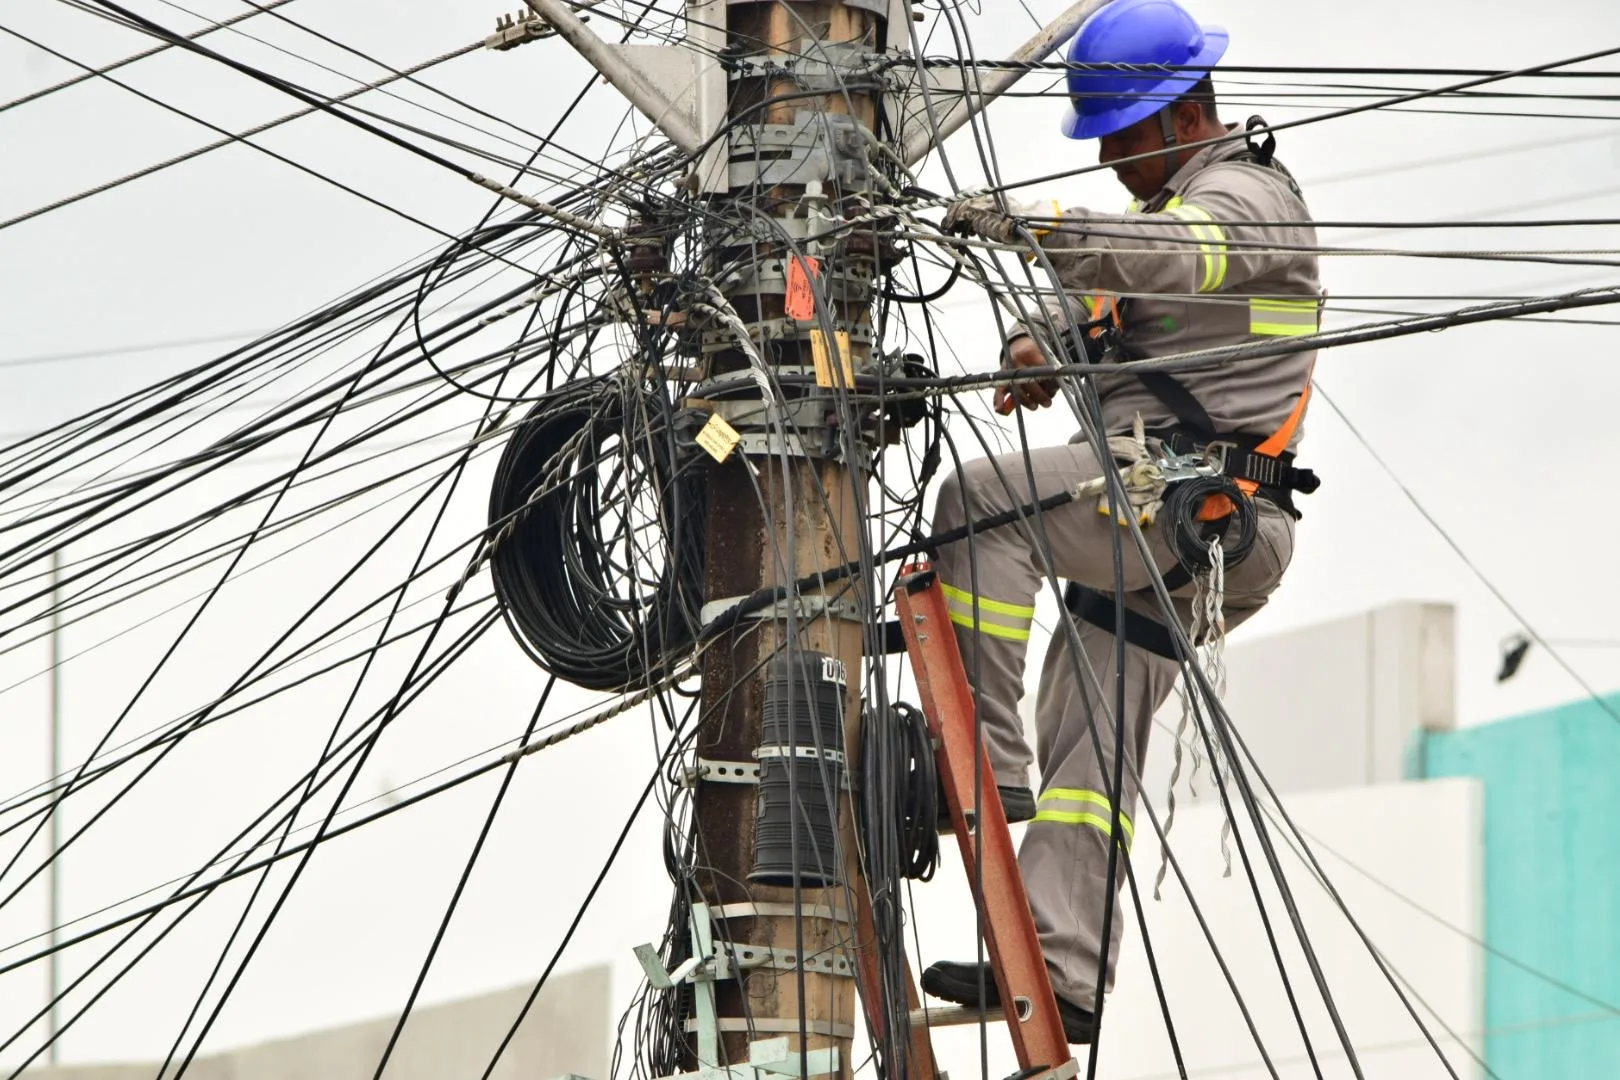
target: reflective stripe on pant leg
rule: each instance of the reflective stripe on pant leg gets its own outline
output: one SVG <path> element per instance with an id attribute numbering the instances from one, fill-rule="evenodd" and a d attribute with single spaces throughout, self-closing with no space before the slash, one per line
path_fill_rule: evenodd
<path id="1" fill-rule="evenodd" d="M 1114 781 L 1114 678 L 1115 640 L 1111 633 L 1082 622 L 1076 629 L 1084 656 L 1071 656 L 1063 629 L 1056 632 L 1043 669 L 1036 718 L 1043 784 L 1037 817 L 1026 829 L 1020 852 L 1020 865 L 1051 978 L 1057 995 L 1088 1010 L 1093 1005 L 1100 954 L 1109 949 L 1111 979 L 1122 936 L 1133 923 L 1130 900 L 1119 893 L 1107 944 L 1102 937 L 1102 915 L 1107 896 L 1107 869 L 1112 846 L 1110 788 Z M 1125 762 L 1118 808 L 1128 816 L 1137 804 L 1136 774 L 1155 710 L 1172 691 L 1178 671 L 1177 664 L 1136 647 L 1126 649 L 1125 708 Z M 1104 753 L 1100 760 L 1094 747 L 1089 710 L 1095 713 L 1096 735 Z M 1122 815 L 1120 831 L 1128 842 L 1135 825 Z M 1115 890 L 1125 887 L 1126 868 L 1116 865 Z M 1075 664 L 1094 671 L 1081 688 Z"/>
<path id="2" fill-rule="evenodd" d="M 1033 614 L 1032 602 L 1039 584 L 1028 543 L 1018 528 L 990 530 L 939 548 L 935 564 L 966 675 L 977 692 L 978 715 L 997 784 L 1029 787 L 1030 751 L 1018 705 L 1023 693 L 1025 656 Z M 995 462 L 978 458 L 943 476 L 933 522 L 936 531 L 958 528 L 971 519 L 981 520 L 1017 503 L 1024 492 L 1006 492 L 995 472 Z M 1022 464 L 1008 463 L 1003 467 L 1015 478 L 1021 474 Z M 981 596 L 975 604 L 972 589 L 976 586 Z"/>
<path id="3" fill-rule="evenodd" d="M 1033 606 L 994 600 L 983 596 L 975 597 L 972 593 L 941 582 L 950 620 L 960 626 L 1007 640 L 1025 642 L 1029 640 L 1035 610 Z"/>
<path id="4" fill-rule="evenodd" d="M 1106 836 L 1112 835 L 1113 806 L 1104 794 L 1092 790 L 1064 788 L 1048 788 L 1040 794 L 1034 821 L 1077 826 L 1088 826 L 1098 829 Z M 1134 836 L 1134 826 L 1129 816 L 1121 811 L 1119 817 L 1127 853 Z"/>

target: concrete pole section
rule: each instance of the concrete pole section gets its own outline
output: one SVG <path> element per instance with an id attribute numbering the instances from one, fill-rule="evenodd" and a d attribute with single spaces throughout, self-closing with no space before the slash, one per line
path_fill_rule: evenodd
<path id="1" fill-rule="evenodd" d="M 544 19 L 612 85 L 622 93 L 634 107 L 661 129 L 681 151 L 690 156 L 696 155 L 703 140 L 697 131 L 669 98 L 584 24 L 569 6 L 559 0 L 525 0 L 529 8 Z"/>

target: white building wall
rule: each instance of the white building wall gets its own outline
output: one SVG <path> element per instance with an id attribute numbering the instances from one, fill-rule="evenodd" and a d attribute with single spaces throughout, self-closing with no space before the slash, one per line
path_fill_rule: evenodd
<path id="1" fill-rule="evenodd" d="M 1449 605 L 1405 602 L 1251 641 L 1240 629 L 1226 651 L 1228 713 L 1272 785 L 1280 794 L 1401 781 L 1412 773 L 1407 764 L 1422 731 L 1454 728 L 1453 612 Z M 1159 716 L 1163 726 L 1154 736 L 1145 773 L 1147 791 L 1161 802 L 1170 777 L 1174 743 L 1166 732 L 1174 730 L 1180 715 L 1179 701 L 1173 697 Z M 1194 799 L 1211 794 L 1206 783 Z"/>

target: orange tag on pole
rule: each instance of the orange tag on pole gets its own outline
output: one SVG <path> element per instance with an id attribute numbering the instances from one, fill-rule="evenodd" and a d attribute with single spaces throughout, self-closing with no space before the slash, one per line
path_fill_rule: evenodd
<path id="1" fill-rule="evenodd" d="M 815 315 L 815 299 L 813 283 L 820 270 L 820 260 L 813 258 L 790 257 L 787 277 L 785 299 L 785 313 L 788 317 L 802 321 L 813 319 Z"/>

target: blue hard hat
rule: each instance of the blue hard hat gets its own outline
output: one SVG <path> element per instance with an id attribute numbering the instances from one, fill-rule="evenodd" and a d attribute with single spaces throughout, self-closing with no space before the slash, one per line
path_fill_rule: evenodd
<path id="1" fill-rule="evenodd" d="M 1224 28 L 1202 26 L 1174 0 L 1112 0 L 1083 23 L 1068 47 L 1067 59 L 1070 64 L 1107 66 L 1105 70 L 1070 70 L 1067 79 L 1071 105 L 1061 127 L 1066 136 L 1080 140 L 1110 135 L 1160 111 L 1183 94 L 1212 69 L 1226 50 L 1229 38 Z"/>

